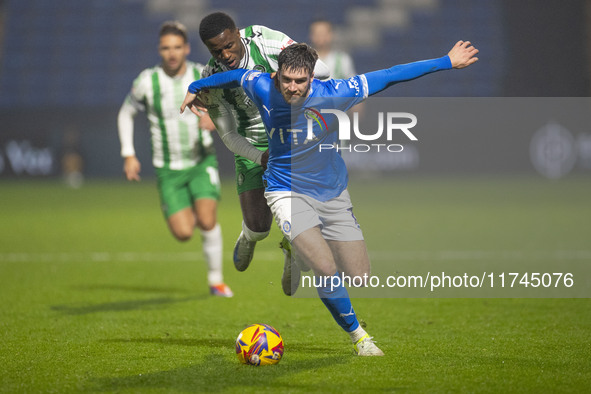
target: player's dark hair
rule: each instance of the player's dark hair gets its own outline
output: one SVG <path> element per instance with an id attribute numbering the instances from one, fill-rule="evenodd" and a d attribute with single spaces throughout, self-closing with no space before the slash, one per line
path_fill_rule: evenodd
<path id="1" fill-rule="evenodd" d="M 181 23 L 177 21 L 167 21 L 162 24 L 160 29 L 159 36 L 160 37 L 171 34 L 181 36 L 186 44 L 188 40 L 187 28 Z"/>
<path id="2" fill-rule="evenodd" d="M 306 43 L 299 43 L 290 45 L 281 51 L 278 57 L 278 71 L 286 70 L 290 70 L 294 71 L 303 69 L 311 75 L 313 72 L 318 56 L 316 51 Z"/>
<path id="3" fill-rule="evenodd" d="M 204 42 L 221 34 L 227 29 L 231 31 L 235 31 L 236 27 L 235 23 L 231 17 L 227 14 L 222 12 L 215 12 L 204 17 L 200 23 L 199 30 L 199 34 L 202 41 Z"/>

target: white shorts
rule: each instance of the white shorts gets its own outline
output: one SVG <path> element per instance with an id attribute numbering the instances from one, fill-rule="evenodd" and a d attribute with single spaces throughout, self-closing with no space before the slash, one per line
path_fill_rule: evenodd
<path id="1" fill-rule="evenodd" d="M 287 191 L 265 192 L 265 197 L 272 213 L 283 234 L 290 242 L 303 232 L 318 225 L 325 240 L 344 241 L 355 241 L 364 239 L 359 225 L 353 213 L 351 200 L 348 191 L 344 190 L 341 195 L 333 199 L 323 202 L 302 194 Z"/>

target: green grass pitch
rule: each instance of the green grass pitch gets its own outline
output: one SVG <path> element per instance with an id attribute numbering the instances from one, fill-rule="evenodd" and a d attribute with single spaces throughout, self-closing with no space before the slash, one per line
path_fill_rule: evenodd
<path id="1" fill-rule="evenodd" d="M 241 220 L 233 185 L 225 182 L 219 216 L 225 240 L 225 278 L 236 294 L 231 300 L 209 297 L 198 238 L 182 244 L 170 237 L 159 210 L 155 185 L 149 180 L 135 185 L 116 181 L 90 181 L 80 190 L 70 190 L 56 182 L 5 182 L 0 183 L 0 393 L 69 392 L 165 393 L 192 392 L 588 392 L 591 386 L 591 303 L 589 298 L 477 298 L 399 297 L 394 290 L 386 296 L 353 299 L 355 309 L 387 356 L 380 358 L 355 358 L 349 339 L 334 322 L 319 300 L 312 298 L 287 298 L 281 291 L 282 254 L 278 248 L 279 232 L 274 228 L 270 237 L 258 245 L 252 266 L 242 274 L 233 269 L 231 253 Z M 377 272 L 395 272 L 398 263 L 461 260 L 486 266 L 500 261 L 531 266 L 542 260 L 591 265 L 591 184 L 587 178 L 574 178 L 553 182 L 536 179 L 395 179 L 387 180 L 352 180 L 350 191 Z M 285 356 L 277 366 L 256 368 L 239 364 L 234 353 L 234 340 L 243 327 L 253 322 L 271 324 L 279 330 L 285 340 Z"/>

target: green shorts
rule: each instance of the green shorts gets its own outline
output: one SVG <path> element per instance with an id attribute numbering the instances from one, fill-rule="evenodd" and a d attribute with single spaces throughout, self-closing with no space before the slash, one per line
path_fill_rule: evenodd
<path id="1" fill-rule="evenodd" d="M 217 159 L 215 155 L 209 155 L 202 162 L 195 166 L 185 170 L 173 170 L 161 168 L 156 168 L 157 182 L 161 205 L 162 210 L 166 218 L 183 209 L 192 206 L 195 200 L 202 199 L 220 199 L 220 185 Z"/>
<path id="2" fill-rule="evenodd" d="M 260 165 L 240 156 L 235 156 L 235 169 L 236 175 L 237 193 L 240 194 L 246 191 L 257 189 L 264 189 L 263 178 L 264 169 Z M 257 149 L 266 151 L 267 147 L 257 147 Z"/>

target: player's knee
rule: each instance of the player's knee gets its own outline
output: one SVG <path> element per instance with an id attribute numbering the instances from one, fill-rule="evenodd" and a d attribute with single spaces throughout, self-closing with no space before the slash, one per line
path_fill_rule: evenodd
<path id="1" fill-rule="evenodd" d="M 215 228 L 216 222 L 215 218 L 211 218 L 209 219 L 204 219 L 206 220 L 201 219 L 198 221 L 197 226 L 200 230 L 205 231 L 209 231 Z"/>
<path id="2" fill-rule="evenodd" d="M 246 225 L 250 230 L 254 232 L 261 233 L 268 232 L 270 229 L 271 225 L 271 221 L 265 220 L 262 219 L 264 218 L 244 218 L 244 221 Z"/>
<path id="3" fill-rule="evenodd" d="M 178 241 L 183 242 L 189 241 L 192 238 L 193 234 L 193 228 L 184 227 L 182 228 L 176 228 L 172 229 L 172 233 L 173 235 Z"/>
<path id="4" fill-rule="evenodd" d="M 349 269 L 345 270 L 345 274 L 357 283 L 365 283 L 365 278 L 370 278 L 371 274 L 369 267 L 368 268 L 362 267 L 355 267 L 357 268 Z M 360 286 L 361 287 L 364 285 Z"/>
<path id="5" fill-rule="evenodd" d="M 361 267 L 356 267 L 356 268 L 345 270 L 347 271 L 345 273 L 349 276 L 354 277 L 358 277 L 362 278 L 371 275 L 370 270 L 369 268 Z"/>
<path id="6" fill-rule="evenodd" d="M 258 209 L 255 207 L 249 210 L 243 210 L 243 219 L 244 223 L 251 231 L 260 233 L 269 231 L 272 225 L 273 217 L 269 208 L 265 206 L 265 209 Z"/>
<path id="7" fill-rule="evenodd" d="M 336 266 L 333 262 L 328 260 L 324 261 L 317 260 L 319 261 L 309 261 L 308 264 L 313 271 L 317 276 L 328 277 L 334 276 L 337 270 Z"/>

